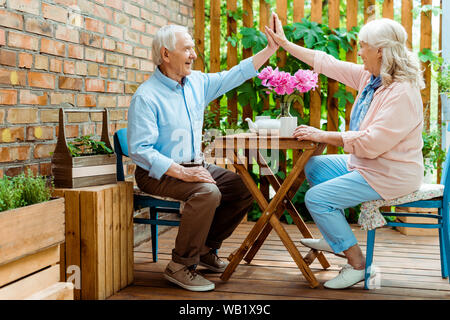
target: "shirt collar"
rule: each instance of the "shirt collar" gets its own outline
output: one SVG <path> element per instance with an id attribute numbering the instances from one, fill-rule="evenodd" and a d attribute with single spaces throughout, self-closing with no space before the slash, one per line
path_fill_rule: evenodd
<path id="1" fill-rule="evenodd" d="M 176 81 L 168 77 L 161 72 L 158 65 L 155 70 L 154 75 L 156 78 L 170 89 L 174 90 L 178 88 L 181 88 L 181 85 Z M 185 85 L 187 83 L 188 79 L 189 78 L 185 77 L 182 80 L 183 85 Z"/>

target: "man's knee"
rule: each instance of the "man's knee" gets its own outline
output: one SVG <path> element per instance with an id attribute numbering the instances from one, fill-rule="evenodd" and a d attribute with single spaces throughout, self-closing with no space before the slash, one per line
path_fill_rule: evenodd
<path id="1" fill-rule="evenodd" d="M 219 206 L 222 196 L 222 195 L 219 189 L 215 184 L 211 183 L 202 183 L 199 189 L 194 193 L 194 197 L 203 198 L 209 204 L 216 207 Z"/>

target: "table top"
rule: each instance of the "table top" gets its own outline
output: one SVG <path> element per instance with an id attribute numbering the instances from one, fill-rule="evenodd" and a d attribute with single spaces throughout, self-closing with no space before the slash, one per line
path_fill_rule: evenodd
<path id="1" fill-rule="evenodd" d="M 237 134 L 216 137 L 214 141 L 214 149 L 270 149 L 274 150 L 279 149 L 279 150 L 292 149 L 296 150 L 303 149 L 317 149 L 318 143 L 310 141 L 299 141 L 292 137 L 281 137 L 278 135 L 268 135 L 253 133 L 241 133 Z"/>

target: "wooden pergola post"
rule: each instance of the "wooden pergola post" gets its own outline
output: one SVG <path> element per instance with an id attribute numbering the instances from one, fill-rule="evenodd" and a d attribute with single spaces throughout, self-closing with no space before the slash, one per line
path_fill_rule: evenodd
<path id="1" fill-rule="evenodd" d="M 448 150 L 450 143 L 450 105 L 449 100 L 447 97 L 446 102 L 442 101 L 442 122 L 444 129 L 442 133 L 442 145 L 445 150 Z M 444 32 L 441 39 L 442 51 L 442 56 L 444 60 L 447 64 L 450 64 L 450 32 Z M 442 5 L 442 30 L 450 30 L 450 1 L 441 1 Z"/>

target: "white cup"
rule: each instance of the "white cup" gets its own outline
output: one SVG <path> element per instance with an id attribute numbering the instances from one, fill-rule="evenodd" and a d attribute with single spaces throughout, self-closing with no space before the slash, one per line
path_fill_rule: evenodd
<path id="1" fill-rule="evenodd" d="M 297 118 L 295 117 L 281 117 L 280 120 L 280 136 L 283 137 L 292 137 L 292 135 L 294 131 L 297 126 Z"/>

